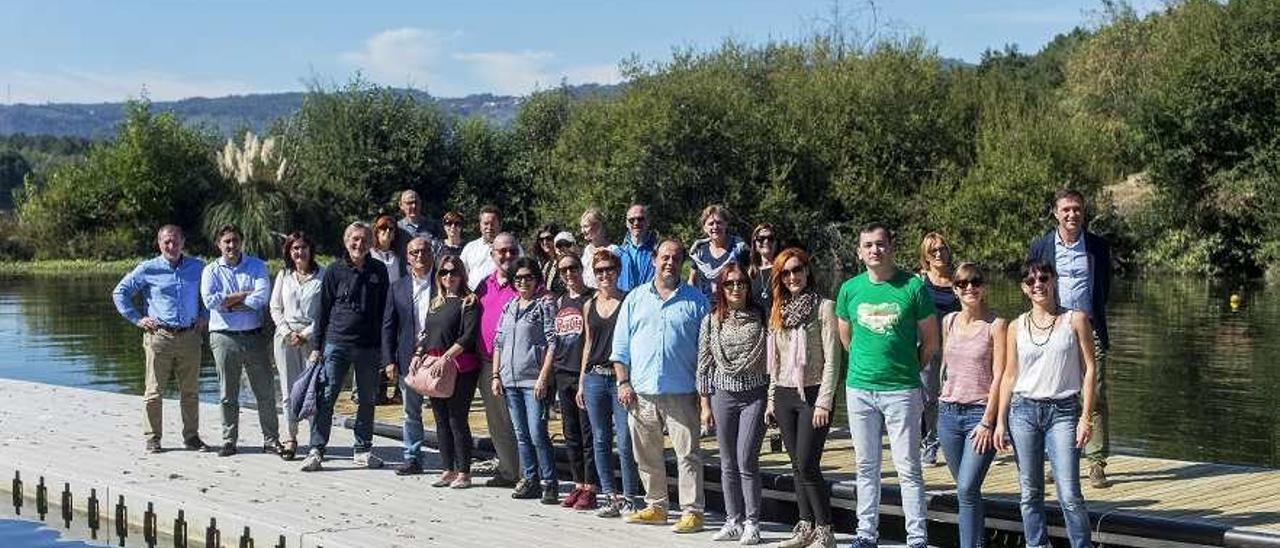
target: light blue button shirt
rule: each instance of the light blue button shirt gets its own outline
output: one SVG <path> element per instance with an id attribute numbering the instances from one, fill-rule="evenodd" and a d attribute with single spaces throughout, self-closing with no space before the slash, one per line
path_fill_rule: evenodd
<path id="1" fill-rule="evenodd" d="M 210 316 L 209 331 L 243 331 L 256 329 L 262 327 L 262 312 L 269 302 L 270 294 L 270 281 L 266 263 L 259 259 L 248 255 L 242 255 L 240 261 L 234 266 L 227 265 L 223 257 L 207 265 L 201 275 L 201 296 Z M 250 291 L 242 306 L 234 310 L 224 310 L 223 303 L 228 295 L 242 291 Z"/>
<path id="2" fill-rule="evenodd" d="M 1091 291 L 1092 273 L 1083 235 L 1082 233 L 1073 244 L 1066 244 L 1060 237 L 1055 235 L 1055 267 L 1058 274 L 1057 290 L 1059 305 L 1066 309 L 1080 311 L 1092 317 L 1092 302 Z"/>
<path id="3" fill-rule="evenodd" d="M 113 301 L 119 313 L 131 323 L 136 324 L 144 315 L 152 318 L 162 326 L 172 328 L 190 328 L 202 314 L 199 293 L 201 274 L 205 264 L 201 259 L 183 255 L 175 268 L 168 260 L 160 256 L 144 261 L 122 279 L 113 290 Z M 134 306 L 133 297 L 141 292 L 144 313 Z"/>
<path id="4" fill-rule="evenodd" d="M 631 291 L 621 304 L 614 333 L 611 361 L 623 363 L 629 370 L 631 384 L 636 393 L 644 395 L 696 394 L 697 345 L 701 320 L 709 311 L 708 301 L 701 292 L 683 282 L 664 302 L 651 282 Z"/>

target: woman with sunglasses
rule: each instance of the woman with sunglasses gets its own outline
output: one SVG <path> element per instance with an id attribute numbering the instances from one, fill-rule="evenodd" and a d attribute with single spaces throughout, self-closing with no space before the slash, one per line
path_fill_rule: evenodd
<path id="1" fill-rule="evenodd" d="M 627 411 L 618 398 L 616 364 L 609 360 L 618 309 L 625 295 L 617 286 L 621 268 L 621 259 L 607 250 L 598 250 L 591 259 L 599 286 L 594 296 L 584 304 L 585 327 L 579 387 L 576 399 L 578 406 L 586 411 L 592 431 L 593 459 L 604 500 L 597 512 L 597 517 L 614 518 L 635 512 L 640 509 L 637 466 L 633 456 Z M 620 494 L 615 484 L 613 461 L 613 448 L 615 437 L 621 474 L 622 489 Z"/>
<path id="2" fill-rule="evenodd" d="M 549 397 L 551 393 L 551 375 L 556 343 L 554 300 L 543 294 L 541 270 L 536 260 L 530 257 L 520 257 L 513 262 L 508 274 L 518 295 L 503 307 L 494 342 L 493 367 L 490 389 L 495 396 L 505 397 L 512 418 L 523 475 L 512 494 L 515 499 L 541 498 L 543 504 L 559 503 L 554 457 L 548 431 Z"/>
<path id="3" fill-rule="evenodd" d="M 1050 461 L 1070 546 L 1080 548 L 1091 547 L 1089 516 L 1081 490 L 1079 463 L 1080 453 L 1092 435 L 1091 410 L 1094 404 L 1096 367 L 1091 324 L 1086 314 L 1076 311 L 1060 311 L 1056 299 L 1057 276 L 1053 264 L 1030 259 L 1021 268 L 1022 290 L 1033 306 L 1010 324 L 1006 344 L 1006 365 L 1001 383 L 999 412 L 994 437 L 997 449 L 1006 450 L 1005 434 L 1009 434 L 1018 464 L 1021 495 L 1020 505 L 1027 547 L 1050 546 L 1044 512 L 1044 480 L 1043 463 L 1046 453 Z"/>
<path id="4" fill-rule="evenodd" d="M 577 510 L 593 510 L 596 506 L 596 471 L 592 461 L 592 429 L 585 410 L 580 408 L 577 403 L 581 373 L 584 325 L 583 305 L 595 292 L 584 285 L 582 277 L 583 265 L 576 255 L 569 254 L 559 257 L 556 270 L 566 289 L 556 300 L 555 330 L 557 339 L 553 360 L 553 382 L 560 407 L 561 425 L 569 460 L 570 472 L 575 486 L 560 505 Z"/>
<path id="5" fill-rule="evenodd" d="M 766 414 L 779 425 L 792 468 L 799 519 L 791 537 L 780 544 L 781 548 L 820 547 L 835 547 L 835 538 L 832 529 L 830 494 L 822 474 L 820 461 L 830 426 L 830 419 L 842 356 L 833 300 L 822 298 L 817 292 L 808 254 L 797 248 L 787 248 L 775 258 L 771 284 L 774 297 L 769 316 L 769 336 L 765 354 L 771 383 Z"/>
<path id="6" fill-rule="evenodd" d="M 960 311 L 947 314 L 942 321 L 942 359 L 947 375 L 939 396 L 938 439 L 950 472 L 955 480 L 959 510 L 959 545 L 964 548 L 981 547 L 985 524 L 981 487 L 995 454 L 992 436 L 998 413 L 1000 381 L 1004 370 L 1005 338 L 1006 322 L 989 309 L 985 301 L 986 292 L 982 272 L 972 263 L 963 263 L 956 268 L 952 285 L 961 307 Z"/>
<path id="7" fill-rule="evenodd" d="M 712 538 L 716 540 L 739 540 L 744 546 L 760 543 L 760 511 L 762 492 L 758 462 L 765 425 L 769 378 L 765 366 L 766 328 L 762 313 L 753 301 L 749 273 L 739 262 L 729 262 L 721 268 L 715 288 L 711 313 L 703 318 L 699 335 L 696 381 L 701 400 L 701 421 L 705 430 L 716 430 L 726 515 L 724 526 Z"/>
<path id="8" fill-rule="evenodd" d="M 438 259 L 447 256 L 460 256 L 465 245 L 462 235 L 462 216 L 455 211 L 449 211 L 442 216 L 442 223 L 444 230 L 444 237 L 440 242 L 439 248 L 436 254 Z"/>
<path id="9" fill-rule="evenodd" d="M 953 267 L 950 246 L 938 232 L 930 232 L 924 236 L 920 245 L 920 276 L 934 303 L 939 320 L 947 314 L 960 310 L 960 302 L 953 288 Z M 938 399 L 942 382 L 941 354 L 936 352 L 920 373 L 925 393 L 925 404 L 922 414 L 921 449 L 921 460 L 924 465 L 937 466 L 938 440 Z"/>
<path id="10" fill-rule="evenodd" d="M 751 280 L 751 289 L 753 297 L 762 311 L 766 314 L 772 309 L 772 266 L 778 250 L 774 228 L 770 223 L 761 223 L 752 231 L 751 240 L 750 263 L 748 270 Z"/>
<path id="11" fill-rule="evenodd" d="M 475 295 L 469 289 L 464 263 L 459 256 L 449 255 L 441 258 L 436 269 L 436 290 L 424 320 L 424 327 L 419 340 L 416 360 L 432 374 L 438 374 L 430 368 L 441 368 L 451 363 L 459 370 L 453 393 L 447 398 L 430 397 L 429 402 L 435 421 L 443 472 L 433 486 L 460 489 L 469 488 L 473 445 L 468 416 L 478 383 L 481 365 L 474 351 L 479 330 L 479 312 Z"/>
<path id="12" fill-rule="evenodd" d="M 555 235 L 559 232 L 558 226 L 553 223 L 541 225 L 536 233 L 535 241 L 531 245 L 533 259 L 537 261 L 540 266 L 543 279 L 547 281 L 548 288 L 556 279 L 556 260 L 558 256 L 554 244 Z"/>
<path id="13" fill-rule="evenodd" d="M 730 262 L 745 264 L 748 258 L 746 245 L 740 237 L 729 233 L 730 214 L 727 209 L 720 205 L 710 205 L 702 211 L 700 219 L 702 229 L 706 237 L 695 241 L 688 252 L 692 262 L 688 282 L 703 293 L 708 300 L 712 299 L 716 282 L 722 269 Z"/>

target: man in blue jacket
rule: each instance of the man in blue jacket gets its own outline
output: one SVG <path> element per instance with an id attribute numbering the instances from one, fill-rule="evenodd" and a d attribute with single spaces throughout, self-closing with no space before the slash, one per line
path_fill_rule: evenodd
<path id="1" fill-rule="evenodd" d="M 1053 212 L 1058 226 L 1031 243 L 1029 258 L 1055 265 L 1058 275 L 1057 294 L 1060 308 L 1085 312 L 1093 325 L 1098 367 L 1096 392 L 1098 400 L 1093 411 L 1093 435 L 1085 449 L 1085 456 L 1090 461 L 1089 474 L 1091 485 L 1096 488 L 1109 487 L 1105 474 L 1106 459 L 1109 455 L 1108 421 L 1109 417 L 1107 393 L 1105 389 L 1105 359 L 1109 346 L 1109 334 L 1106 316 L 1106 306 L 1110 291 L 1112 262 L 1109 241 L 1086 230 L 1086 214 L 1084 197 L 1079 191 L 1064 188 L 1054 195 Z"/>
<path id="2" fill-rule="evenodd" d="M 421 449 L 424 437 L 424 430 L 422 418 L 423 397 L 404 384 L 403 378 L 407 373 L 417 340 L 422 332 L 433 295 L 433 241 L 423 236 L 415 236 L 406 246 L 409 270 L 407 275 L 392 283 L 388 296 L 382 324 L 382 352 L 386 375 L 393 380 L 401 383 L 400 390 L 403 396 L 403 413 L 402 440 L 404 448 L 404 461 L 396 470 L 397 475 L 421 474 L 423 470 Z"/>

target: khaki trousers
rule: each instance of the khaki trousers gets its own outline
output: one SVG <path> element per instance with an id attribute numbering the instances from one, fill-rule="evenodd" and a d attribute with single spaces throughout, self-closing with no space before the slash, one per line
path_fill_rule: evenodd
<path id="1" fill-rule="evenodd" d="M 493 374 L 492 360 L 482 360 L 482 366 L 478 385 L 485 411 L 488 434 L 493 445 L 499 461 L 498 476 L 513 481 L 521 479 L 520 462 L 517 450 L 517 445 L 510 412 L 505 397 L 493 396 L 491 388 L 491 378 Z"/>
<path id="2" fill-rule="evenodd" d="M 629 428 L 640 478 L 646 493 L 645 497 L 648 504 L 671 508 L 668 499 L 668 486 L 664 456 L 663 424 L 667 427 L 677 459 L 679 500 L 682 512 L 704 512 L 703 473 L 703 460 L 699 444 L 700 426 L 699 400 L 697 394 L 665 395 L 637 395 L 636 404 L 629 410 L 630 418 Z"/>
<path id="3" fill-rule="evenodd" d="M 145 357 L 144 390 L 143 396 L 145 412 L 144 437 L 159 442 L 162 434 L 162 391 L 169 381 L 171 375 L 175 378 L 180 398 L 180 407 L 183 426 L 182 436 L 185 441 L 198 436 L 198 379 L 201 360 L 201 337 L 198 330 L 191 329 L 180 332 L 161 330 L 143 333 L 143 345 Z"/>

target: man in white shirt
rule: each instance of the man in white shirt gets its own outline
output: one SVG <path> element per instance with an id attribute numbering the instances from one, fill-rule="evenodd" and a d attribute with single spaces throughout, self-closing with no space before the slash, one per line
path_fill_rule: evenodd
<path id="1" fill-rule="evenodd" d="M 492 205 L 487 205 L 481 208 L 479 215 L 479 227 L 481 236 L 467 244 L 460 255 L 467 269 L 468 286 L 474 291 L 482 281 L 495 271 L 497 267 L 490 257 L 492 244 L 496 236 L 502 231 L 500 213 L 497 207 Z M 518 255 L 523 255 L 523 251 L 517 245 Z"/>

